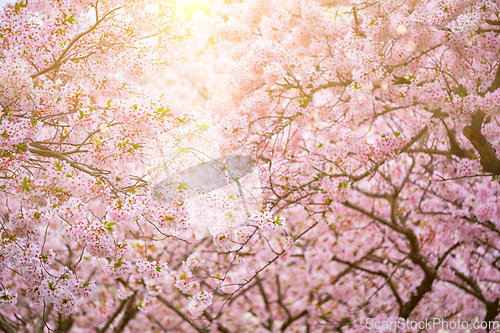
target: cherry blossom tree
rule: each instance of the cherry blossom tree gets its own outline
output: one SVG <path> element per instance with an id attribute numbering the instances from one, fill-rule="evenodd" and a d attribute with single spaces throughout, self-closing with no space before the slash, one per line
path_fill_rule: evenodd
<path id="1" fill-rule="evenodd" d="M 182 199 L 174 201 L 155 195 L 155 185 L 168 170 L 176 174 L 189 166 L 216 157 L 218 132 L 207 117 L 194 110 L 185 110 L 186 106 L 199 106 L 207 97 L 202 93 L 188 101 L 181 100 L 198 88 L 186 73 L 187 81 L 181 78 L 190 60 L 184 57 L 197 48 L 195 35 L 189 30 L 182 4 L 153 1 L 23 1 L 7 4 L 1 14 L 2 53 L 1 72 L 1 153 L 0 208 L 2 214 L 0 252 L 0 330 L 7 332 L 70 332 L 177 331 L 225 329 L 215 318 L 226 301 L 258 273 L 230 268 L 245 261 L 240 251 L 254 243 L 259 227 L 281 231 L 285 221 L 259 208 L 246 218 L 239 199 L 242 191 L 239 181 L 191 200 L 182 200 L 186 183 L 172 189 Z M 261 269 L 267 263 L 257 259 L 255 266 Z M 197 225 L 204 218 L 209 225 Z M 215 310 L 206 310 L 214 302 Z"/>
<path id="2" fill-rule="evenodd" d="M 366 320 L 422 320 L 433 317 L 467 321 L 495 321 L 500 311 L 499 266 L 500 251 L 499 182 L 500 22 L 496 1 L 338 1 L 248 0 L 232 4 L 213 3 L 203 18 L 180 1 L 70 1 L 26 0 L 6 5 L 0 17 L 1 48 L 0 199 L 0 331 L 23 332 L 366 332 Z M 157 195 L 154 185 L 166 172 L 174 173 L 216 157 L 238 154 L 250 156 L 258 163 L 253 172 L 219 190 L 174 202 Z M 187 184 L 181 182 L 168 195 L 182 197 Z"/>
<path id="3" fill-rule="evenodd" d="M 1 207 L 2 211 L 0 265 L 1 269 L 0 328 L 7 332 L 30 331 L 28 332 L 95 330 L 105 332 L 110 326 L 117 332 L 122 331 L 139 310 L 146 307 L 161 288 L 154 283 L 167 272 L 166 252 L 183 259 L 184 251 L 165 250 L 181 241 L 172 234 L 166 234 L 160 230 L 174 224 L 174 233 L 185 228 L 182 204 L 166 204 L 150 197 L 150 178 L 157 161 L 150 157 L 154 150 L 169 147 L 181 154 L 190 140 L 197 140 L 203 130 L 187 113 L 181 114 L 168 108 L 176 101 L 154 80 L 167 70 L 167 65 L 157 54 L 172 52 L 190 36 L 179 23 L 182 13 L 177 5 L 150 1 L 125 2 L 95 1 L 21 1 L 5 6 L 1 15 L 2 52 L 1 117 Z M 156 240 L 152 227 L 166 238 L 164 246 L 150 248 L 148 239 Z M 208 303 L 211 293 L 193 297 L 194 305 Z M 137 274 L 138 280 L 132 283 L 130 274 Z M 164 284 L 176 288 L 165 279 Z M 170 164 L 178 159 L 171 157 Z M 171 245 L 169 237 L 175 238 Z"/>
<path id="4" fill-rule="evenodd" d="M 233 147 L 236 140 L 259 159 L 266 199 L 271 211 L 286 216 L 290 235 L 301 237 L 284 260 L 254 281 L 263 299 L 248 301 L 261 309 L 254 313 L 257 322 L 266 330 L 329 331 L 366 331 L 365 319 L 383 320 L 440 318 L 493 321 L 499 315 L 499 181 L 499 122 L 500 70 L 499 66 L 500 26 L 498 3 L 491 1 L 419 1 L 248 1 L 230 6 L 219 28 L 220 46 L 234 61 L 226 73 L 218 78 L 218 90 L 208 105 L 222 117 L 228 147 Z"/>

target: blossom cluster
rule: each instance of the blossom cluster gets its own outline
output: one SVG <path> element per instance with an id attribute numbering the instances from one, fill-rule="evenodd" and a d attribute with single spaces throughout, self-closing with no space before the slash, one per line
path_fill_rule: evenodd
<path id="1" fill-rule="evenodd" d="M 212 304 L 213 296 L 213 294 L 203 290 L 200 290 L 192 299 L 188 306 L 189 311 L 190 313 L 193 317 L 197 317 L 208 307 Z"/>

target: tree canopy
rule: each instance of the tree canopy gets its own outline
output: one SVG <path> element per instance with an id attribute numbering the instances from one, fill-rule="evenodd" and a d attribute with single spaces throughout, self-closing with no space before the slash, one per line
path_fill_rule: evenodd
<path id="1" fill-rule="evenodd" d="M 0 16 L 0 330 L 7 332 L 367 332 L 367 319 L 383 322 L 416 321 L 434 318 L 465 321 L 471 329 L 474 321 L 495 322 L 500 312 L 500 6 L 496 1 L 443 0 L 421 1 L 306 0 L 182 1 L 152 0 L 24 0 L 5 4 Z M 241 166 L 230 162 L 232 157 L 242 159 Z"/>

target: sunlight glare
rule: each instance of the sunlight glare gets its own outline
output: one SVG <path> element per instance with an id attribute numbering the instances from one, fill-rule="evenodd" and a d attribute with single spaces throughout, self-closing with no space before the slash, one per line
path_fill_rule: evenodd
<path id="1" fill-rule="evenodd" d="M 193 17 L 204 17 L 208 15 L 211 11 L 213 6 L 213 0 L 179 0 L 179 5 L 183 8 L 186 20 L 191 21 Z"/>

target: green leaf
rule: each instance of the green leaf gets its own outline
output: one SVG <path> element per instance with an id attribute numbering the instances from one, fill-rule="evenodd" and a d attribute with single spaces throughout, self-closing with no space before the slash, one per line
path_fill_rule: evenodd
<path id="1" fill-rule="evenodd" d="M 237 197 L 234 195 L 230 195 L 228 198 L 231 200 L 237 200 Z"/>
<path id="2" fill-rule="evenodd" d="M 160 266 L 156 266 L 156 268 L 155 268 L 157 272 L 161 272 L 162 267 Z"/>
<path id="3" fill-rule="evenodd" d="M 304 108 L 307 107 L 308 103 L 309 105 L 310 99 L 306 97 L 307 98 L 302 99 L 298 99 L 299 104 L 300 102 L 300 107 Z"/>
<path id="4" fill-rule="evenodd" d="M 282 226 L 282 220 L 280 219 L 280 215 L 278 214 L 276 219 L 275 222 L 280 226 Z"/>
<path id="5" fill-rule="evenodd" d="M 323 146 L 322 142 L 321 144 L 320 142 L 317 148 L 318 149 L 322 148 Z"/>
<path id="6" fill-rule="evenodd" d="M 171 110 L 172 109 L 167 109 L 165 110 L 164 108 L 160 108 L 157 110 L 157 114 L 162 117 L 168 114 Z"/>
<path id="7" fill-rule="evenodd" d="M 199 126 L 199 129 L 202 131 L 207 130 L 211 127 L 209 125 L 203 124 Z"/>
<path id="8" fill-rule="evenodd" d="M 29 191 L 31 190 L 30 185 L 31 182 L 30 181 L 27 177 L 24 177 L 24 178 L 21 185 L 21 189 L 24 191 Z"/>
<path id="9" fill-rule="evenodd" d="M 409 75 L 404 75 L 405 78 L 411 81 L 412 80 L 416 79 L 415 78 L 414 74 L 407 74 Z"/>
<path id="10" fill-rule="evenodd" d="M 185 148 L 179 147 L 179 153 L 188 153 L 190 152 L 189 149 Z"/>
<path id="11" fill-rule="evenodd" d="M 189 190 L 188 186 L 187 188 L 187 183 L 181 182 L 179 184 L 179 188 L 183 190 Z"/>
<path id="12" fill-rule="evenodd" d="M 341 183 L 340 182 L 338 186 L 339 190 L 341 188 L 348 188 L 348 182 L 342 182 Z"/>
<path id="13" fill-rule="evenodd" d="M 71 25 L 75 20 L 73 16 L 74 15 L 72 15 L 68 17 L 66 13 L 64 12 L 63 11 L 63 16 L 64 20 L 63 23 L 69 22 Z"/>
<path id="14" fill-rule="evenodd" d="M 98 146 L 102 144 L 102 142 L 100 138 L 101 137 L 94 137 L 92 140 L 96 146 Z"/>
<path id="15" fill-rule="evenodd" d="M 39 220 L 42 213 L 39 212 L 35 212 L 34 214 L 34 218 L 38 220 Z"/>
<path id="16" fill-rule="evenodd" d="M 25 144 L 20 143 L 22 144 L 15 145 L 16 149 L 16 152 L 21 153 L 19 152 L 23 152 L 27 150 L 27 145 Z"/>
<path id="17" fill-rule="evenodd" d="M 72 24 L 76 21 L 73 16 L 72 14 L 71 16 L 66 19 L 65 22 L 67 22 L 71 24 Z"/>
<path id="18" fill-rule="evenodd" d="M 20 3 L 15 3 L 14 8 L 14 9 L 17 15 L 18 13 L 19 15 L 19 10 L 20 8 L 24 8 L 27 7 L 27 4 L 23 2 L 18 2 Z"/>
<path id="19" fill-rule="evenodd" d="M 115 268 L 120 268 L 122 264 L 123 257 L 120 257 L 117 261 L 113 266 Z"/>

